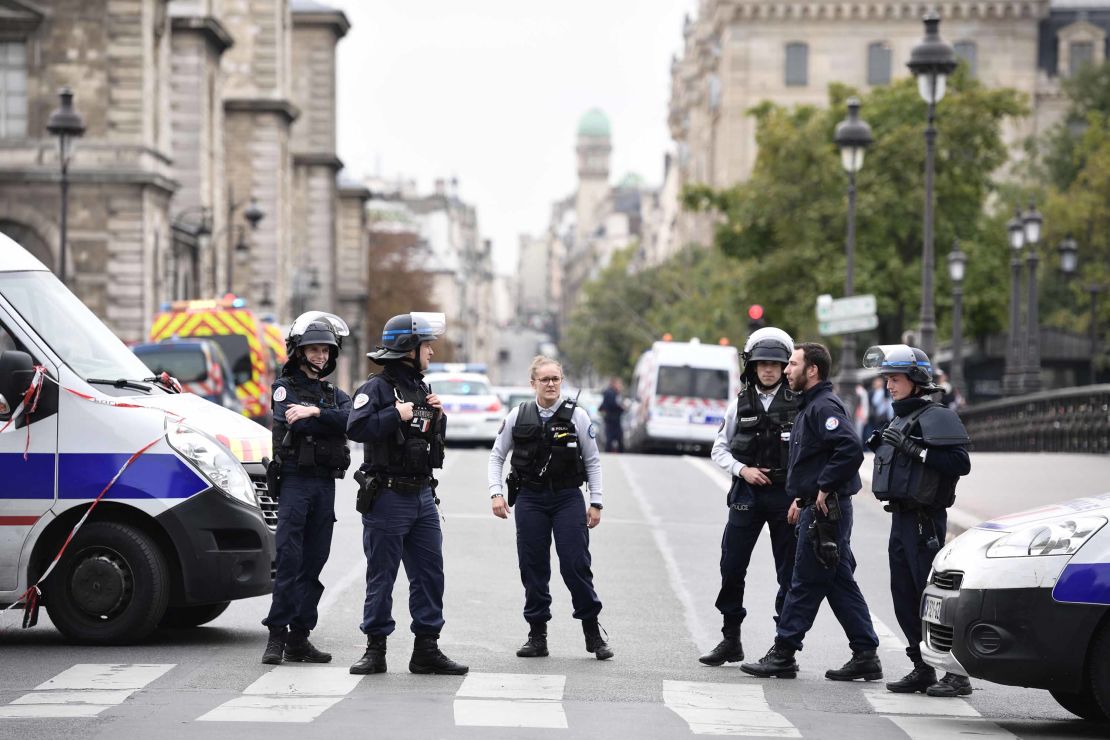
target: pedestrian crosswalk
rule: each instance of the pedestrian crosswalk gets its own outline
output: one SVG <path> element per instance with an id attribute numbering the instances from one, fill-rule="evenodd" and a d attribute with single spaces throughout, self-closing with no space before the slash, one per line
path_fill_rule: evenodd
<path id="1" fill-rule="evenodd" d="M 0 718 L 70 718 L 93 717 L 110 708 L 121 704 L 133 694 L 159 678 L 173 668 L 175 664 L 77 664 L 39 685 L 32 691 L 16 699 L 6 706 L 0 707 Z"/>
<path id="2" fill-rule="evenodd" d="M 282 665 L 276 667 L 243 690 L 243 695 L 227 702 L 200 717 L 197 721 L 226 722 L 311 722 L 353 690 L 363 676 L 350 674 L 346 667 L 317 666 L 307 667 Z"/>

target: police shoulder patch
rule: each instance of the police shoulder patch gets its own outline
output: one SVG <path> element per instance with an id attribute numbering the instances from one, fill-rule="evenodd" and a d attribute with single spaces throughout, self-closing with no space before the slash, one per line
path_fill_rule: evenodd
<path id="1" fill-rule="evenodd" d="M 591 423 L 588 428 L 588 434 L 591 439 L 596 439 L 597 435 L 597 432 L 595 424 Z"/>
<path id="2" fill-rule="evenodd" d="M 287 392 L 285 386 L 278 386 L 273 393 L 273 400 L 276 402 L 280 402 L 284 401 L 287 397 Z"/>
<path id="3" fill-rule="evenodd" d="M 352 404 L 354 409 L 358 409 L 364 406 L 368 403 L 369 399 L 368 395 L 365 393 L 358 393 L 354 399 Z"/>
<path id="4" fill-rule="evenodd" d="M 497 433 L 499 435 L 504 431 L 506 424 L 507 418 L 502 420 Z"/>
<path id="5" fill-rule="evenodd" d="M 839 420 L 834 417 L 828 417 L 825 422 L 825 427 L 827 431 L 832 431 L 838 428 L 839 424 Z"/>

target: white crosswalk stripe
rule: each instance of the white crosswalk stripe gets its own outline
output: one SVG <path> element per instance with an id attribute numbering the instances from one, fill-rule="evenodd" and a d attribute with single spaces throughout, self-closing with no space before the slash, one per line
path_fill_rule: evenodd
<path id="1" fill-rule="evenodd" d="M 989 740 L 1002 740 L 1017 737 L 987 720 L 929 717 L 889 717 L 912 740 L 948 740 L 955 737 L 973 736 L 978 739 Z"/>
<path id="2" fill-rule="evenodd" d="M 979 713 L 965 701 L 959 698 L 936 698 L 917 693 L 894 693 L 887 690 L 883 684 L 879 683 L 874 685 L 861 686 L 866 699 L 878 714 L 899 715 L 916 715 L 962 717 L 980 717 Z"/>
<path id="3" fill-rule="evenodd" d="M 105 710 L 122 703 L 133 694 L 172 669 L 177 664 L 77 664 L 36 687 L 33 691 L 18 698 L 8 705 L 0 708 L 0 718 L 64 718 L 95 717 Z"/>
<path id="4" fill-rule="evenodd" d="M 665 705 L 685 720 L 694 734 L 801 738 L 801 734 L 784 716 L 772 711 L 765 698 L 762 684 L 732 684 L 693 682 L 664 680 L 663 696 Z"/>
<path id="5" fill-rule="evenodd" d="M 289 666 L 281 665 L 263 675 L 243 691 L 243 696 L 230 700 L 201 716 L 197 721 L 221 722 L 251 722 L 308 723 L 342 700 L 362 679 L 362 675 L 351 675 L 346 667 L 312 666 Z"/>
<path id="6" fill-rule="evenodd" d="M 568 725 L 562 703 L 566 679 L 563 675 L 482 673 L 468 673 L 457 693 L 453 705 L 455 725 L 462 726 L 541 728 L 566 729 Z"/>

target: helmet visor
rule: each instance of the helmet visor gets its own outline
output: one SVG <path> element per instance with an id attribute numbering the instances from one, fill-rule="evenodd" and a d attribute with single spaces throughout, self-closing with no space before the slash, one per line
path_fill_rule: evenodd
<path id="1" fill-rule="evenodd" d="M 322 321 L 328 323 L 333 329 L 337 337 L 345 337 L 350 335 L 350 331 L 347 325 L 342 319 L 335 315 L 330 313 L 319 311 L 311 311 L 302 314 L 295 320 L 289 332 L 288 336 L 292 338 L 302 335 L 305 331 L 310 323 L 314 321 Z"/>
<path id="2" fill-rule="evenodd" d="M 413 333 L 417 335 L 423 341 L 429 341 L 444 334 L 446 330 L 446 321 L 444 313 L 426 312 L 411 312 L 411 316 L 413 328 Z"/>
<path id="3" fill-rule="evenodd" d="M 930 363 L 919 359 L 915 354 L 912 348 L 904 344 L 897 345 L 886 345 L 872 346 L 865 352 L 862 363 L 864 368 L 890 372 L 908 373 L 913 367 L 921 367 L 931 372 Z"/>

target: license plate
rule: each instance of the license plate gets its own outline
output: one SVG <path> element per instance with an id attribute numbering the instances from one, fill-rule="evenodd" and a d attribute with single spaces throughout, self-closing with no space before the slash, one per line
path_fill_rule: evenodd
<path id="1" fill-rule="evenodd" d="M 924 598 L 922 619 L 925 621 L 930 622 L 935 624 L 942 625 L 943 602 L 941 598 L 934 596 L 926 595 Z"/>

